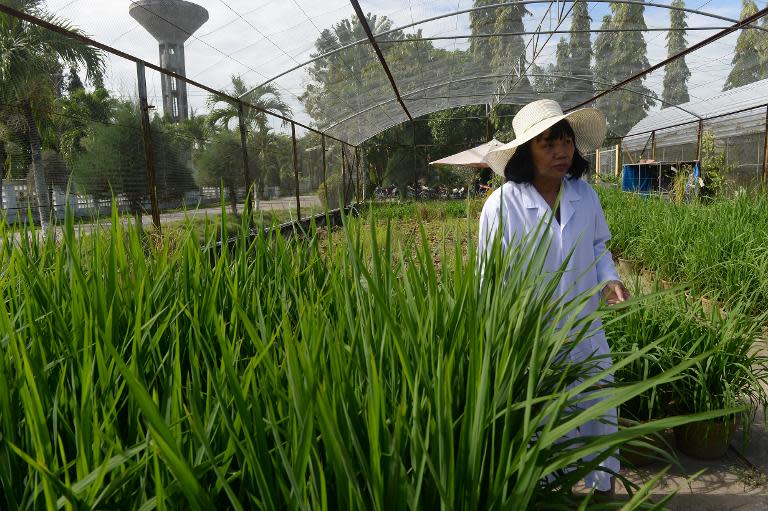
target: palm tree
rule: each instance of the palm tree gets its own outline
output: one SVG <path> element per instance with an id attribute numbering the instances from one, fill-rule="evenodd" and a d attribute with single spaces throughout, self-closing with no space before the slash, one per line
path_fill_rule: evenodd
<path id="1" fill-rule="evenodd" d="M 51 211 L 49 192 L 42 161 L 42 140 L 40 127 L 50 126 L 49 118 L 55 96 L 54 73 L 62 64 L 86 69 L 86 77 L 91 80 L 102 73 L 104 63 L 102 53 L 97 49 L 7 14 L 0 14 L 0 101 L 18 109 L 24 119 L 41 224 L 45 233 L 49 224 Z M 72 32 L 82 34 L 68 22 L 45 11 L 43 0 L 4 0 L 5 5 L 35 16 Z"/>
<path id="2" fill-rule="evenodd" d="M 244 119 L 251 147 L 258 147 L 258 158 L 263 162 L 268 142 L 268 134 L 270 130 L 267 114 L 262 110 L 267 110 L 287 116 L 292 112 L 290 106 L 282 99 L 279 89 L 271 83 L 251 90 L 240 77 L 232 75 L 232 95 L 243 100 L 245 104 L 243 108 Z M 211 109 L 208 118 L 209 125 L 214 129 L 224 130 L 236 127 L 239 113 L 237 105 L 223 100 L 214 94 L 208 97 L 208 105 Z M 256 183 L 260 182 L 260 169 L 256 169 Z M 246 183 L 250 193 L 250 183 Z M 236 200 L 233 196 L 233 208 Z M 218 107 L 219 103 L 225 106 Z M 250 104 L 259 108 L 253 108 Z"/>

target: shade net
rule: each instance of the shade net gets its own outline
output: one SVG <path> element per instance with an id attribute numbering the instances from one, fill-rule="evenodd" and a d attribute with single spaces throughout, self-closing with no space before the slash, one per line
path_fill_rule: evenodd
<path id="1" fill-rule="evenodd" d="M 164 88 L 161 73 L 147 69 L 147 89 L 158 145 L 169 144 L 158 156 L 158 200 L 167 211 L 206 200 L 214 183 L 197 164 L 211 141 L 193 141 L 176 126 L 183 118 L 208 117 L 226 103 L 210 101 L 213 89 L 301 123 L 297 131 L 298 195 L 316 197 L 322 178 L 318 131 L 328 134 L 326 156 L 332 155 L 334 172 L 348 162 L 360 162 L 363 154 L 341 144 L 359 145 L 385 130 L 413 118 L 418 129 L 430 130 L 428 115 L 457 107 L 479 105 L 473 116 L 491 115 L 490 129 L 480 127 L 470 140 L 443 145 L 447 155 L 496 135 L 503 140 L 514 136 L 511 119 L 518 107 L 541 97 L 558 100 L 566 111 L 581 104 L 598 106 L 609 121 L 609 148 L 623 137 L 621 156 L 637 159 L 648 156 L 646 142 L 654 130 L 657 157 L 686 160 L 698 155 L 698 120 L 705 122 L 739 175 L 759 177 L 764 170 L 765 115 L 760 110 L 768 101 L 768 61 L 768 17 L 755 22 L 617 89 L 617 83 L 767 7 L 765 1 L 732 2 L 723 0 L 645 4 L 639 1 L 611 2 L 497 2 L 493 0 L 361 1 L 360 6 L 387 67 L 383 65 L 350 1 L 273 0 L 201 2 L 208 17 L 197 24 L 168 13 L 170 1 L 130 2 L 83 0 L 50 0 L 32 15 L 55 15 L 98 41 L 145 60 L 168 67 L 207 88 L 186 84 L 185 101 L 169 102 L 167 89 L 182 83 L 171 79 Z M 281 118 L 264 114 L 247 127 L 257 202 L 295 197 L 297 189 L 290 129 Z M 146 174 L 126 166 L 146 153 L 144 145 L 136 145 L 119 162 L 100 165 L 104 170 L 71 181 L 93 202 L 104 196 L 105 182 L 118 199 L 147 211 Z M 104 51 L 104 88 L 113 100 L 137 104 L 136 63 Z M 19 188 L 30 173 L 33 151 L 6 134 L 4 178 Z M 417 182 L 428 160 L 445 155 L 428 147 L 429 135 L 416 134 L 411 155 L 392 155 L 411 167 L 411 182 Z M 23 103 L 23 86 L 6 95 L 3 120 L 14 127 L 14 110 Z M 19 210 L 34 202 L 35 191 L 19 189 L 14 202 Z M 137 20 L 157 33 L 159 25 L 171 26 L 174 41 L 154 38 Z M 240 129 L 234 120 L 215 129 L 228 132 L 233 153 Z M 39 125 L 55 126 L 50 109 L 37 105 Z M 61 153 L 59 134 L 43 139 L 43 149 Z M 230 187 L 236 204 L 245 199 L 245 181 Z M 234 159 L 229 169 L 218 175 L 249 177 Z M 62 176 L 75 175 L 76 164 L 65 157 Z M 366 176 L 353 186 L 357 199 L 366 194 Z M 19 65 L 26 70 L 40 65 L 32 55 Z M 52 176 L 48 188 L 70 181 Z M 80 61 L 73 70 L 84 77 L 86 66 Z M 106 124 L 119 124 L 116 113 L 110 112 Z M 98 123 L 98 115 L 85 111 L 83 115 Z M 68 91 L 58 91 L 59 99 L 68 100 Z M 86 81 L 85 89 L 92 93 L 94 85 Z"/>

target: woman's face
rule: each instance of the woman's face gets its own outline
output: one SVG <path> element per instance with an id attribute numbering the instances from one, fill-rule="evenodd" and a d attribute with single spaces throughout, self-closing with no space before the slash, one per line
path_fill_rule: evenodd
<path id="1" fill-rule="evenodd" d="M 548 129 L 539 136 L 531 141 L 531 148 L 532 158 L 537 178 L 560 180 L 567 174 L 572 165 L 575 150 L 575 146 L 573 138 L 566 135 L 559 139 L 555 140 L 551 138 L 551 130 Z"/>

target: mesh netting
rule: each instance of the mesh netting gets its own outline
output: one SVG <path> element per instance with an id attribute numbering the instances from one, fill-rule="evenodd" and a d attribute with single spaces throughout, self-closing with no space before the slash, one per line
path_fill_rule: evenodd
<path id="1" fill-rule="evenodd" d="M 742 183 L 765 174 L 765 132 L 768 97 L 768 19 L 765 1 L 728 2 L 721 0 L 648 4 L 637 0 L 590 2 L 464 0 L 359 2 L 377 45 L 372 45 L 351 1 L 341 0 L 317 1 L 235 0 L 204 3 L 205 13 L 180 1 L 144 0 L 128 4 L 87 0 L 51 0 L 45 3 L 3 2 L 15 8 L 36 4 L 27 13 L 81 30 L 96 41 L 183 75 L 196 83 L 188 83 L 146 67 L 149 134 L 142 126 L 136 61 L 102 50 L 103 74 L 97 77 L 87 56 L 80 59 L 78 43 L 68 42 L 75 56 L 62 48 L 64 37 L 3 13 L 7 31 L 51 36 L 51 45 L 8 50 L 10 72 L 4 74 L 2 112 L 3 210 L 16 212 L 60 211 L 68 190 L 81 211 L 98 211 L 113 196 L 124 209 L 145 214 L 154 206 L 147 157 L 153 157 L 157 208 L 163 212 L 225 199 L 237 212 L 243 210 L 250 187 L 255 206 L 268 209 L 270 201 L 281 201 L 297 215 L 321 207 L 326 190 L 337 190 L 335 204 L 363 198 L 378 170 L 407 168 L 412 184 L 429 172 L 427 162 L 440 156 L 428 144 L 426 115 L 457 107 L 477 108 L 456 113 L 457 121 L 477 120 L 477 139 L 443 143 L 443 149 L 457 151 L 496 135 L 503 140 L 514 136 L 510 120 L 519 106 L 539 98 L 557 99 L 565 109 L 593 103 L 607 115 L 610 131 L 607 149 L 621 139 L 620 158 L 686 160 L 700 157 L 701 138 L 713 137 L 716 149 L 727 152 L 727 169 Z M 417 122 L 389 138 L 387 158 L 378 157 L 375 141 L 367 143 L 366 171 L 360 171 L 365 151 L 359 145 L 391 127 L 402 125 L 410 117 Z M 751 16 L 755 21 L 645 75 L 643 71 Z M 601 175 L 617 167 L 614 159 L 591 157 Z M 245 147 L 240 133 L 238 105 L 232 98 L 244 99 Z M 326 134 L 325 169 L 320 131 Z M 290 122 L 296 121 L 296 154 Z M 260 107 L 280 115 L 272 116 L 248 105 Z M 199 18 L 184 18 L 185 8 Z"/>

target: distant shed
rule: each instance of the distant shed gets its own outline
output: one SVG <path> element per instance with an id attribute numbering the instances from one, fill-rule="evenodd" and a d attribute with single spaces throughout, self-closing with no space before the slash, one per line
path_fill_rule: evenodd
<path id="1" fill-rule="evenodd" d="M 633 127 L 623 140 L 623 148 L 626 159 L 636 162 L 643 158 L 650 158 L 655 145 L 655 159 L 665 161 L 696 160 L 699 117 L 703 119 L 703 129 L 713 132 L 717 146 L 726 152 L 728 163 L 735 167 L 731 180 L 741 183 L 747 183 L 759 178 L 763 173 L 766 139 L 765 134 L 768 117 L 768 78 L 706 98 L 697 99 L 681 105 L 652 112 Z"/>

